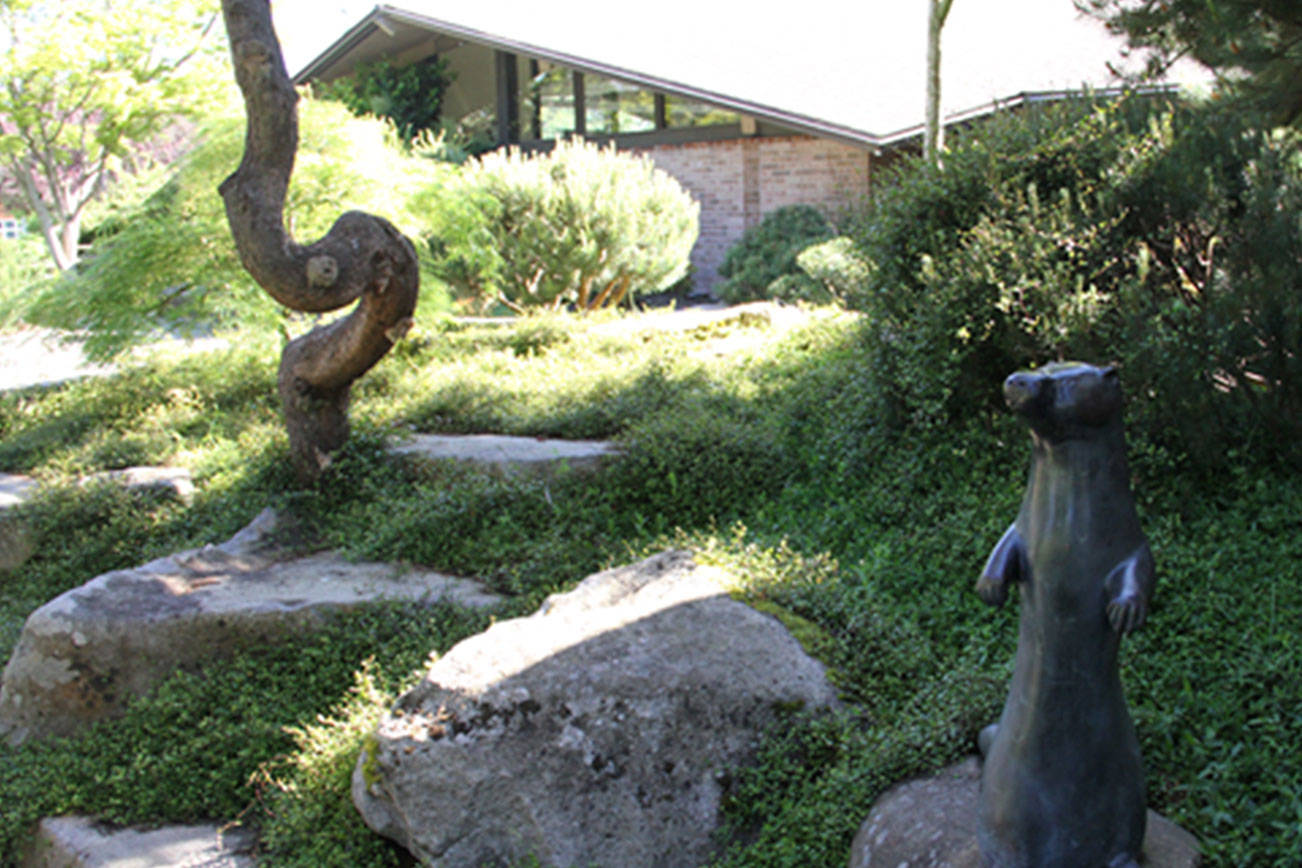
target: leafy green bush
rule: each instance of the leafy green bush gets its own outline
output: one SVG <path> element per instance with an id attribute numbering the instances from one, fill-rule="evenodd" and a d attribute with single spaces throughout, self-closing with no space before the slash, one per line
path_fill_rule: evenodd
<path id="1" fill-rule="evenodd" d="M 726 254 L 718 273 L 725 279 L 715 288 L 720 297 L 731 303 L 735 303 L 773 297 L 777 295 L 798 296 L 809 288 L 797 263 L 797 257 L 807 246 L 831 237 L 832 230 L 823 214 L 809 205 L 796 205 L 779 208 L 765 215 L 759 224 L 748 230 Z M 778 288 L 772 285 L 785 277 L 794 278 Z"/>
<path id="2" fill-rule="evenodd" d="M 890 426 L 949 423 L 999 401 L 998 383 L 1015 368 L 1065 358 L 1120 362 L 1125 370 L 1136 429 L 1198 464 L 1213 465 L 1228 446 L 1281 441 L 1302 442 L 1302 326 L 1302 298 L 1290 288 L 1302 283 L 1302 230 L 1294 216 L 1302 199 L 1302 178 L 1293 141 L 1252 131 L 1214 107 L 1183 107 L 1142 97 L 1103 106 L 1085 102 L 995 119 L 952 149 L 943 169 L 908 162 L 849 227 L 868 268 L 849 297 L 870 316 L 865 347 L 881 404 L 876 415 Z"/>
<path id="3" fill-rule="evenodd" d="M 97 240 L 82 265 L 33 299 L 24 314 L 29 321 L 87 333 L 86 352 L 92 358 L 107 358 L 162 332 L 190 334 L 237 327 L 265 334 L 285 327 L 287 313 L 251 281 L 241 266 L 229 230 L 217 185 L 238 165 L 243 147 L 244 118 L 232 116 L 213 120 L 200 132 L 197 145 L 179 161 L 167 181 L 143 201 L 106 210 L 105 221 L 90 230 Z M 383 122 L 353 117 L 338 103 L 305 100 L 300 103 L 300 144 L 286 208 L 295 236 L 308 241 L 321 237 L 344 210 L 364 210 L 384 216 L 413 238 L 426 234 L 420 216 L 411 209 L 407 190 L 440 184 L 454 169 L 439 163 L 407 155 Z M 447 303 L 434 282 L 424 282 L 421 310 L 437 309 Z"/>
<path id="4" fill-rule="evenodd" d="M 813 282 L 805 281 L 801 284 L 806 287 L 804 296 L 789 298 L 775 292 L 775 296 L 787 300 L 802 300 L 818 302 L 834 301 L 847 306 L 856 306 L 863 302 L 855 296 L 869 280 L 871 264 L 859 254 L 853 240 L 846 236 L 839 236 L 829 240 L 813 244 L 800 252 L 796 260 L 800 270 Z"/>
<path id="5" fill-rule="evenodd" d="M 560 141 L 549 154 L 526 154 L 517 150 L 490 153 L 467 165 L 449 194 L 428 203 L 439 214 L 432 240 L 441 276 L 464 294 L 488 303 L 499 302 L 514 310 L 572 305 L 582 310 L 618 305 L 621 301 L 669 287 L 685 275 L 697 231 L 698 206 L 673 178 L 654 167 L 649 159 L 580 141 Z"/>

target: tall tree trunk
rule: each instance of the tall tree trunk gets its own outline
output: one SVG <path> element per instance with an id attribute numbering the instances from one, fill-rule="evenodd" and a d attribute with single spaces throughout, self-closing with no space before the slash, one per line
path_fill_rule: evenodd
<path id="1" fill-rule="evenodd" d="M 941 52 L 940 48 L 941 34 L 953 0 L 929 0 L 930 7 L 926 63 L 926 90 L 925 123 L 923 148 L 924 158 L 929 164 L 937 164 L 943 140 L 943 128 L 940 121 L 941 80 L 940 75 Z"/>
<path id="2" fill-rule="evenodd" d="M 301 312 L 325 312 L 359 301 L 350 314 L 291 341 L 283 352 L 277 380 L 294 463 L 301 481 L 313 483 L 347 439 L 349 395 L 352 383 L 382 358 L 410 326 L 420 283 L 414 246 L 386 220 L 357 211 L 340 216 L 325 237 L 307 246 L 294 243 L 285 228 L 284 202 L 297 148 L 297 95 L 289 79 L 271 21 L 269 0 L 222 0 L 236 78 L 244 97 L 247 119 L 245 151 L 238 169 L 219 186 L 241 263 L 260 286 L 279 303 Z"/>

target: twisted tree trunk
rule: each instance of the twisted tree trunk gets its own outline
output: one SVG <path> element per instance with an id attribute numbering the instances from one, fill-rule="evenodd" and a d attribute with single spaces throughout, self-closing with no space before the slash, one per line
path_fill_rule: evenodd
<path id="1" fill-rule="evenodd" d="M 239 168 L 219 186 L 240 260 L 253 279 L 279 303 L 300 312 L 326 312 L 359 301 L 352 313 L 289 342 L 282 355 L 277 382 L 295 466 L 302 482 L 312 483 L 347 439 L 349 394 L 352 383 L 379 361 L 410 327 L 419 285 L 417 257 L 412 244 L 386 220 L 357 211 L 340 215 L 325 237 L 307 246 L 294 243 L 285 228 L 284 203 L 298 145 L 296 92 L 288 76 L 271 20 L 269 0 L 222 0 L 236 79 L 244 97 L 247 119 L 245 150 Z"/>

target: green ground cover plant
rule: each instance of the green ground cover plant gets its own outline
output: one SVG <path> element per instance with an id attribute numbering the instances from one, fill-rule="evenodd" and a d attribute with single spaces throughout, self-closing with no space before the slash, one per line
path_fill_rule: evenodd
<path id="1" fill-rule="evenodd" d="M 22 512 L 38 539 L 34 560 L 0 579 L 0 652 L 10 652 L 27 612 L 105 570 L 227 537 L 268 505 L 294 515 L 306 544 L 480 578 L 510 600 L 495 617 L 523 614 L 592 572 L 672 546 L 687 546 L 740 577 L 739 597 L 782 620 L 828 667 L 845 700 L 844 714 L 820 718 L 789 711 L 749 767 L 730 770 L 718 866 L 840 866 L 871 802 L 894 781 L 939 768 L 973 751 L 976 732 L 999 712 L 1014 650 L 1016 609 L 988 610 L 971 591 L 977 571 L 1019 504 L 1028 458 L 1027 434 L 999 406 L 999 382 L 1014 368 L 1068 354 L 1122 362 L 1134 489 L 1160 574 L 1149 625 L 1122 645 L 1123 678 L 1146 760 L 1149 804 L 1199 836 L 1209 866 L 1293 866 L 1302 847 L 1302 646 L 1302 487 L 1296 435 L 1300 191 L 1295 144 L 1183 108 L 1125 103 L 1109 108 L 1083 104 L 1000 124 L 950 151 L 944 171 L 908 166 L 847 228 L 855 266 L 827 264 L 863 315 L 816 318 L 777 339 L 755 314 L 684 332 L 631 325 L 615 315 L 527 317 L 500 324 L 427 318 L 354 390 L 354 436 L 313 490 L 295 489 L 274 397 L 274 347 L 249 343 L 220 354 L 128 366 L 118 376 L 0 394 L 0 470 L 33 473 L 48 485 Z M 175 676 L 117 720 L 70 740 L 0 751 L 0 863 L 13 862 L 36 817 L 75 809 L 131 823 L 238 817 L 258 827 L 268 865 L 399 865 L 395 849 L 360 826 L 347 801 L 347 780 L 376 713 L 421 670 L 425 656 L 483 628 L 488 616 L 443 607 L 411 611 L 383 607 L 340 619 L 322 634 Z M 624 453 L 598 476 L 501 480 L 458 466 L 412 467 L 387 454 L 386 441 L 413 432 L 478 432 L 616 439 Z M 190 506 L 74 484 L 84 474 L 141 462 L 191 466 L 199 492 Z M 731 354 L 719 350 L 732 337 L 762 338 Z"/>
<path id="2" fill-rule="evenodd" d="M 0 467 L 38 474 L 52 487 L 25 509 L 39 539 L 37 558 L 0 582 L 0 649 L 7 654 L 28 611 L 99 572 L 228 536 L 267 504 L 294 513 L 312 543 L 482 578 L 512 600 L 499 617 L 531 612 L 541 599 L 594 571 L 673 545 L 688 545 L 743 578 L 742 597 L 779 616 L 829 665 L 848 706 L 841 717 L 812 719 L 793 712 L 764 744 L 755 767 L 732 770 L 720 866 L 839 866 L 872 799 L 898 779 L 940 767 L 971 751 L 976 732 L 999 711 L 1015 641 L 1015 612 L 987 610 L 970 590 L 982 558 L 1018 504 L 1027 457 L 1024 433 L 1001 413 L 978 409 L 964 425 L 893 431 L 880 420 L 864 358 L 873 329 L 845 317 L 818 321 L 760 349 L 724 358 L 702 350 L 702 334 L 611 329 L 613 321 L 523 320 L 508 326 L 450 322 L 415 334 L 361 386 L 355 411 L 358 433 L 316 490 L 294 491 L 272 394 L 274 348 L 244 347 L 222 355 L 138 365 L 117 376 L 0 396 Z M 347 780 L 374 715 L 420 671 L 425 657 L 484 627 L 487 616 L 445 607 L 416 611 L 383 608 L 342 618 L 322 634 L 173 677 L 117 721 L 94 727 L 82 738 L 1 751 L 0 801 L 9 807 L 0 823 L 0 862 L 11 862 L 35 818 L 64 811 L 90 812 L 121 823 L 241 818 L 260 827 L 268 865 L 393 865 L 399 854 L 358 822 L 347 801 Z M 1147 762 L 1151 804 L 1200 836 L 1212 865 L 1288 865 L 1301 844 L 1302 777 L 1293 758 L 1302 704 L 1302 662 L 1295 627 L 1302 612 L 1301 483 L 1269 454 L 1229 458 L 1212 486 L 1141 436 L 1131 443 L 1140 505 L 1162 571 L 1151 624 L 1124 648 L 1124 675 Z M 452 466 L 416 471 L 386 455 L 384 439 L 412 429 L 615 437 L 627 452 L 597 480 L 574 475 L 549 482 L 495 479 Z M 115 489 L 74 487 L 74 476 L 128 462 L 187 462 L 200 489 L 193 505 L 136 500 Z M 763 323 L 738 319 L 709 333 L 763 331 Z M 110 430 L 134 445 L 112 450 Z"/>

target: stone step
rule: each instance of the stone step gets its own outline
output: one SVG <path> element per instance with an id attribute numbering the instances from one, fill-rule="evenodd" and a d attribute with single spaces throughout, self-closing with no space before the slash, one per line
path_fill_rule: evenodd
<path id="1" fill-rule="evenodd" d="M 608 441 L 582 440 L 568 440 L 488 434 L 457 435 L 418 434 L 391 447 L 392 452 L 419 462 L 450 460 L 467 463 L 507 476 L 527 475 L 550 476 L 565 472 L 582 472 L 594 470 L 618 455 L 618 449 Z"/>
<path id="2" fill-rule="evenodd" d="M 25 563 L 34 552 L 35 542 L 27 525 L 12 514 L 14 508 L 26 502 L 41 485 L 38 481 L 25 475 L 0 473 L 0 571 L 13 570 Z M 179 467 L 138 466 L 96 473 L 79 479 L 78 483 L 83 486 L 105 483 L 121 485 L 131 491 L 141 493 L 152 492 L 173 498 L 187 505 L 193 500 L 194 488 L 189 469 Z"/>
<path id="3" fill-rule="evenodd" d="M 24 522 L 13 515 L 14 508 L 26 501 L 37 485 L 35 480 L 24 475 L 0 473 L 0 572 L 16 569 L 30 558 L 34 550 L 34 543 L 29 527 Z"/>
<path id="4" fill-rule="evenodd" d="M 84 817 L 66 816 L 45 819 L 39 825 L 33 846 L 21 865 L 25 868 L 173 868 L 252 868 L 257 863 L 252 855 L 257 839 L 251 830 L 240 828 L 225 828 L 214 825 L 176 826 L 155 829 L 113 828 Z"/>
<path id="5" fill-rule="evenodd" d="M 96 720 L 119 715 L 131 697 L 143 695 L 174 670 L 200 665 L 245 649 L 291 638 L 323 626 L 329 614 L 380 600 L 449 601 L 468 607 L 488 607 L 500 601 L 478 583 L 425 570 L 380 563 L 350 563 L 337 553 L 327 552 L 289 559 L 276 547 L 276 516 L 269 509 L 228 542 L 165 557 L 136 568 L 107 573 L 46 603 L 28 617 L 0 685 L 0 734 L 12 744 L 74 732 Z"/>
<path id="6" fill-rule="evenodd" d="M 0 473 L 0 510 L 8 509 L 25 502 L 36 486 L 36 481 L 30 477 L 18 474 Z"/>

